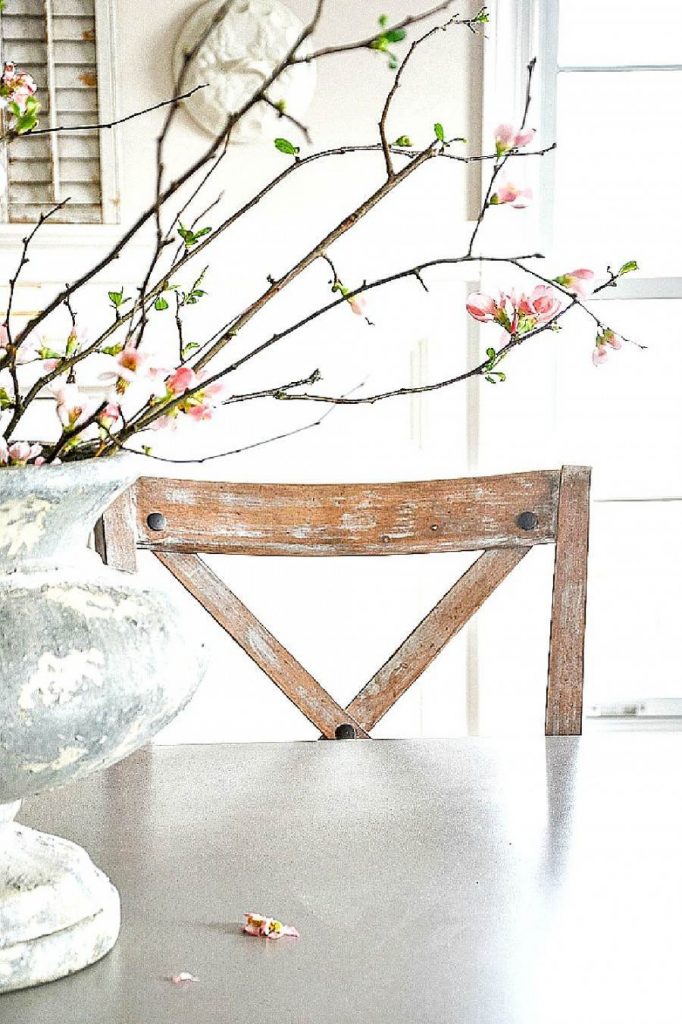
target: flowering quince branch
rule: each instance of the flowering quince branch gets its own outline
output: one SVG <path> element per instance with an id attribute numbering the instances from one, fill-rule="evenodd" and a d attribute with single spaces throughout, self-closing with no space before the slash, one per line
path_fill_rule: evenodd
<path id="1" fill-rule="evenodd" d="M 25 241 L 20 263 L 10 285 L 10 303 L 0 341 L 0 365 L 12 382 L 0 390 L 3 438 L 10 439 L 33 401 L 41 400 L 50 385 L 61 430 L 56 441 L 40 444 L 2 440 L 0 463 L 7 465 L 43 465 L 71 459 L 105 456 L 127 449 L 128 440 L 145 430 L 211 419 L 217 407 L 266 398 L 327 402 L 333 405 L 371 403 L 399 395 L 426 392 L 480 375 L 494 384 L 505 379 L 497 364 L 517 345 L 547 329 L 558 329 L 557 320 L 576 304 L 597 322 L 598 332 L 593 358 L 599 365 L 608 350 L 620 348 L 620 338 L 585 306 L 594 274 L 583 268 L 549 279 L 521 263 L 539 255 L 502 257 L 474 255 L 474 244 L 487 211 L 502 204 L 521 209 L 531 199 L 530 192 L 500 175 L 510 159 L 547 154 L 555 145 L 529 150 L 535 132 L 527 127 L 534 61 L 529 64 L 525 105 L 519 129 L 504 123 L 495 132 L 495 153 L 462 155 L 448 151 L 449 146 L 466 140 L 448 137 L 441 122 L 433 123 L 434 140 L 422 149 L 414 148 L 405 134 L 390 143 L 387 133 L 387 118 L 407 64 L 426 39 L 457 24 L 475 32 L 488 20 L 484 7 L 471 19 L 455 14 L 414 40 L 400 63 L 390 47 L 406 38 L 407 27 L 448 9 L 451 0 L 392 25 L 382 14 L 376 35 L 301 55 L 298 51 L 317 26 L 325 0 L 316 0 L 314 14 L 272 73 L 237 110 L 227 115 L 222 131 L 206 149 L 172 180 L 165 183 L 164 146 L 182 97 L 186 72 L 201 44 L 186 53 L 172 100 L 147 109 L 168 108 L 157 142 L 155 199 L 103 258 L 57 295 L 12 338 L 10 323 L 11 300 L 32 237 L 51 213 L 44 216 Z M 281 386 L 225 395 L 225 378 L 263 351 L 341 303 L 366 320 L 364 293 L 411 276 L 428 291 L 422 274 L 434 265 L 501 261 L 542 282 L 528 292 L 470 296 L 467 309 L 475 319 L 503 326 L 509 340 L 498 351 L 488 347 L 485 362 L 448 380 L 420 387 L 406 387 L 367 396 L 328 396 L 297 390 L 319 383 L 319 371 Z M 387 173 L 384 182 L 279 277 L 268 275 L 268 287 L 206 341 L 185 343 L 183 312 L 205 296 L 203 269 L 190 286 L 175 283 L 177 273 L 291 174 L 319 159 L 361 153 L 382 153 Z M 269 98 L 274 85 L 289 66 L 360 48 L 388 55 L 389 69 L 397 71 L 385 99 L 379 123 L 379 142 L 301 155 L 299 148 L 283 137 L 272 141 L 282 155 L 294 158 L 261 190 L 212 229 L 204 223 L 216 200 L 196 215 L 185 216 L 227 153 L 234 126 L 257 102 L 272 106 L 306 135 L 307 128 Z M 351 289 L 340 279 L 328 249 L 401 183 L 431 160 L 440 157 L 465 163 L 493 161 L 488 188 L 464 255 L 428 261 Z M 333 300 L 256 345 L 228 365 L 211 373 L 208 367 L 230 341 L 284 288 L 318 260 L 328 263 Z M 156 230 L 149 263 L 135 298 L 109 291 L 114 321 L 91 342 L 78 327 L 71 303 L 72 296 L 121 253 L 130 240 L 151 220 Z M 151 318 L 168 310 L 172 299 L 179 360 L 153 353 L 144 334 Z M 34 340 L 36 327 L 62 304 L 68 309 L 73 324 L 61 352 Z M 100 359 L 102 391 L 97 399 L 85 399 L 76 379 L 80 364 L 94 354 Z M 313 423 L 258 442 L 192 462 L 222 457 L 301 432 L 323 421 L 324 416 Z M 36 362 L 42 363 L 39 377 L 20 388 L 19 369 Z M 637 268 L 630 262 L 591 293 L 615 285 L 619 277 Z M 11 79 L 32 98 L 29 84 L 12 68 Z M 214 16 L 209 30 L 219 23 L 230 5 L 224 2 Z M 175 212 L 169 202 L 191 188 Z"/>

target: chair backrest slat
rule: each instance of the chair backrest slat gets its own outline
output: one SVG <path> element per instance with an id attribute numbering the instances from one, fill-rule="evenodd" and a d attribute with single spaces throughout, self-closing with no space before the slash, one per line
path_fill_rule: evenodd
<path id="1" fill-rule="evenodd" d="M 545 725 L 546 735 L 580 734 L 582 715 L 590 469 L 570 466 L 557 470 L 465 479 L 373 484 L 258 484 L 143 478 L 112 505 L 98 525 L 95 544 L 106 563 L 134 571 L 136 548 L 151 550 L 186 589 L 325 736 L 369 738 L 369 732 L 535 544 L 556 543 Z M 484 552 L 423 619 L 344 709 L 199 558 L 199 553 L 295 556 L 405 555 L 458 551 Z"/>
<path id="2" fill-rule="evenodd" d="M 478 550 L 504 546 L 530 546 L 555 540 L 559 471 L 545 471 L 479 478 L 400 483 L 320 485 L 250 484 L 143 478 L 136 487 L 138 546 L 154 550 L 222 554 L 330 556 L 349 555 L 385 555 Z"/>

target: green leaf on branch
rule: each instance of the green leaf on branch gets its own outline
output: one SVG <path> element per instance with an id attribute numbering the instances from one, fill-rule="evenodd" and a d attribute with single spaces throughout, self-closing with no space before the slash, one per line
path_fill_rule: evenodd
<path id="1" fill-rule="evenodd" d="M 26 134 L 35 128 L 38 123 L 37 115 L 42 107 L 40 103 L 34 96 L 28 96 L 22 109 L 15 101 L 8 104 L 8 109 L 15 118 L 15 122 L 12 128 L 18 134 Z"/>
<path id="2" fill-rule="evenodd" d="M 274 144 L 277 150 L 285 154 L 295 156 L 299 154 L 300 148 L 294 145 L 287 139 L 279 137 L 274 140 Z"/>
<path id="3" fill-rule="evenodd" d="M 638 270 L 639 268 L 637 263 L 634 259 L 630 261 L 628 261 L 622 265 L 618 272 L 618 277 L 624 276 L 624 275 Z"/>
<path id="4" fill-rule="evenodd" d="M 195 231 L 186 227 L 181 223 L 179 222 L 177 231 L 184 243 L 186 248 L 190 248 L 197 244 L 201 238 L 213 231 L 211 227 L 207 227 L 201 228 Z"/>
<path id="5" fill-rule="evenodd" d="M 412 147 L 413 144 L 409 136 L 405 135 L 400 135 L 395 141 L 394 145 L 402 147 Z"/>
<path id="6" fill-rule="evenodd" d="M 191 342 L 186 345 L 182 348 L 181 355 L 183 360 L 187 358 L 191 353 L 200 347 L 199 343 L 195 342 Z"/>
<path id="7" fill-rule="evenodd" d="M 158 311 L 162 311 L 168 309 L 169 307 L 168 301 L 162 296 L 159 296 L 154 303 L 154 309 Z"/>
<path id="8" fill-rule="evenodd" d="M 4 410 L 4 409 L 15 406 L 13 400 L 8 393 L 5 388 L 0 388 L 0 409 Z"/>
<path id="9" fill-rule="evenodd" d="M 126 301 L 129 301 L 124 298 L 124 294 L 123 287 L 122 285 L 120 291 L 112 291 L 114 290 L 108 292 L 108 297 L 113 307 L 117 309 Z"/>
<path id="10" fill-rule="evenodd" d="M 489 23 L 490 19 L 490 15 L 484 6 L 476 15 L 473 20 L 474 23 L 484 24 Z"/>
<path id="11" fill-rule="evenodd" d="M 433 127 L 434 127 L 434 132 L 437 140 L 444 143 L 445 141 L 445 134 L 443 124 L 436 122 Z"/>
<path id="12" fill-rule="evenodd" d="M 389 18 L 387 14 L 381 14 L 378 19 L 378 23 L 381 28 L 386 28 L 389 22 Z"/>
<path id="13" fill-rule="evenodd" d="M 385 33 L 383 37 L 390 43 L 400 42 L 405 39 L 407 34 L 404 29 L 394 29 L 396 30 L 391 30 Z"/>

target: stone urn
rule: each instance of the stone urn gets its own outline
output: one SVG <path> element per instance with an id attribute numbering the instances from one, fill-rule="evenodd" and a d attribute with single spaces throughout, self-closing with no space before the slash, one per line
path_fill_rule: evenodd
<path id="1" fill-rule="evenodd" d="M 138 576 L 105 567 L 88 542 L 95 523 L 110 502 L 136 480 L 138 459 L 119 457 L 49 466 L 0 469 L 0 992 L 31 986 L 75 972 L 104 956 L 116 942 L 120 923 L 119 895 L 111 882 L 75 843 L 23 827 L 13 821 L 22 798 L 68 783 L 126 757 L 168 723 L 193 695 L 205 671 L 204 651 L 171 598 Z"/>

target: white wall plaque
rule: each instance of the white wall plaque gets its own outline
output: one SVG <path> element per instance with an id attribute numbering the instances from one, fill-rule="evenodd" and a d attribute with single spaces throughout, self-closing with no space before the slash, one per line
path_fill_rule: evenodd
<path id="1" fill-rule="evenodd" d="M 223 131 L 229 114 L 239 108 L 265 80 L 295 42 L 303 27 L 299 18 L 279 0 L 232 0 L 224 17 L 208 34 L 186 75 L 183 92 L 203 83 L 207 85 L 184 103 L 189 114 L 198 125 L 211 134 L 218 135 Z M 315 83 L 315 66 L 303 63 L 287 69 L 269 90 L 269 98 L 274 102 L 284 101 L 288 113 L 300 120 L 311 101 Z M 222 6 L 223 0 L 208 0 L 190 16 L 180 32 L 173 55 L 173 68 L 176 79 L 182 67 L 183 56 L 196 45 Z M 264 103 L 258 103 L 244 117 L 231 135 L 235 141 L 246 142 L 255 140 L 267 133 L 280 134 L 282 130 L 278 114 Z M 300 52 L 306 53 L 305 43 Z"/>

